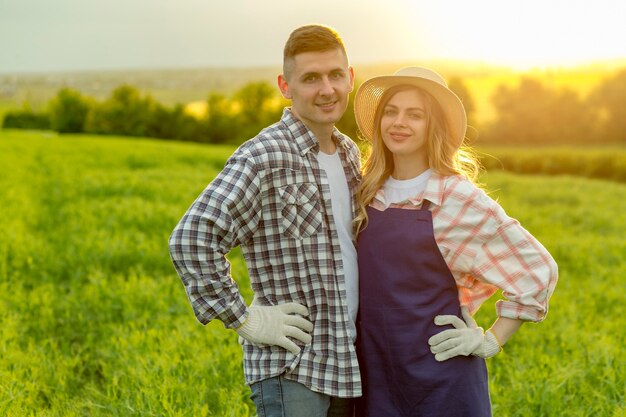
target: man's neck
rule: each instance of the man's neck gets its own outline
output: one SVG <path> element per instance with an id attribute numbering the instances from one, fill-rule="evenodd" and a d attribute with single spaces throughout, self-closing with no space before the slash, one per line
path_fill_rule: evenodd
<path id="1" fill-rule="evenodd" d="M 320 150 L 321 151 L 328 154 L 335 154 L 336 146 L 332 138 L 332 136 L 334 129 L 334 124 L 321 124 L 313 123 L 309 120 L 302 118 L 292 106 L 291 111 L 292 115 L 303 123 L 315 136 L 319 144 Z"/>
<path id="2" fill-rule="evenodd" d="M 334 141 L 332 139 L 332 135 L 330 135 L 323 137 L 318 136 L 317 133 L 313 132 L 316 134 L 316 138 L 318 139 L 319 147 L 320 151 L 326 154 L 327 154 L 331 155 L 335 153 L 336 149 L 336 145 Z"/>
<path id="3" fill-rule="evenodd" d="M 312 126 L 304 121 L 303 122 L 315 136 L 319 144 L 320 150 L 321 151 L 328 154 L 334 154 L 336 147 L 335 143 L 332 138 L 333 131 L 334 129 L 334 125 L 326 125 L 322 126 L 316 125 Z"/>

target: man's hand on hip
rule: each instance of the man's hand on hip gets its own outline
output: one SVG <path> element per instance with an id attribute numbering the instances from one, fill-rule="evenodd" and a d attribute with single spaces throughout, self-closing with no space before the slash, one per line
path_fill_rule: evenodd
<path id="1" fill-rule="evenodd" d="M 249 314 L 245 323 L 239 328 L 235 330 L 240 336 L 254 344 L 277 345 L 297 355 L 301 350 L 289 337 L 306 344 L 311 343 L 311 337 L 308 333 L 313 330 L 313 324 L 309 321 L 301 316 L 308 316 L 308 311 L 306 307 L 297 303 L 288 303 L 275 306 L 260 306 L 253 303 L 249 308 Z"/>

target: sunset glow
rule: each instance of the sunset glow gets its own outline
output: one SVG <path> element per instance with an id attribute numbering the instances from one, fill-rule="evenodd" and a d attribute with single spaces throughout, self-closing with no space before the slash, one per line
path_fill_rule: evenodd
<path id="1" fill-rule="evenodd" d="M 313 3 L 287 2 L 272 0 L 260 2 L 218 2 L 195 0 L 182 0 L 176 3 L 141 0 L 130 2 L 77 2 L 73 0 L 34 0 L 28 1 L 8 0 L 0 3 L 0 72 L 31 71 L 39 72 L 94 69 L 103 69 L 277 66 L 281 64 L 283 43 L 294 28 L 309 23 L 321 23 L 334 27 L 346 41 L 351 61 L 356 64 L 443 59 L 477 61 L 520 69 L 576 65 L 599 61 L 626 59 L 626 3 L 622 0 L 524 0 L 501 1 L 493 0 L 390 0 L 383 2 L 376 0 L 318 0 Z M 31 13 L 35 5 L 39 13 Z"/>
<path id="2" fill-rule="evenodd" d="M 626 24 L 626 3 L 618 1 L 587 2 L 583 1 L 543 1 L 505 2 L 493 0 L 483 0 L 462 2 L 446 0 L 430 4 L 426 16 L 423 4 L 407 1 L 406 5 L 411 11 L 407 20 L 415 19 L 423 24 L 408 27 L 414 42 L 422 39 L 429 54 L 447 58 L 480 61 L 522 69 L 552 66 L 573 66 L 598 61 L 626 58 Z"/>

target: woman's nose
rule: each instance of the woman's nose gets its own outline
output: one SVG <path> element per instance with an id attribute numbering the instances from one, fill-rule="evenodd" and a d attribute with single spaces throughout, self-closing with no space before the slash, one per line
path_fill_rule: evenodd
<path id="1" fill-rule="evenodd" d="M 402 114 L 398 114 L 395 119 L 393 124 L 395 125 L 393 126 L 406 126 L 405 122 L 404 117 Z"/>

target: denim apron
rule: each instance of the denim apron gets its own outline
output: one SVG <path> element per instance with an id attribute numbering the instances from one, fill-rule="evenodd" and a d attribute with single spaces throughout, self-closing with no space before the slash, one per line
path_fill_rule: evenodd
<path id="1" fill-rule="evenodd" d="M 364 383 L 364 394 L 357 404 L 357 417 L 457 416 L 472 417 L 492 416 L 485 359 L 473 356 L 460 356 L 441 362 L 436 361 L 427 341 L 431 336 L 453 326 L 436 326 L 433 320 L 436 315 L 461 315 L 456 283 L 435 241 L 431 213 L 428 209 L 428 200 L 420 210 L 392 208 L 381 211 L 368 207 L 368 226 L 358 237 L 358 249 L 360 308 L 359 312 L 357 350 Z"/>

